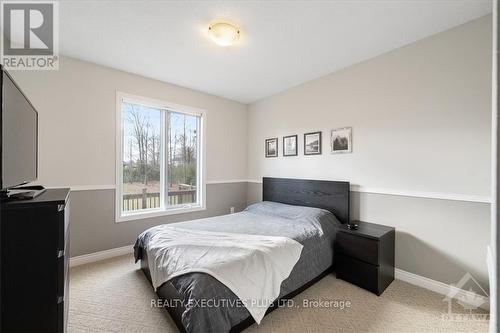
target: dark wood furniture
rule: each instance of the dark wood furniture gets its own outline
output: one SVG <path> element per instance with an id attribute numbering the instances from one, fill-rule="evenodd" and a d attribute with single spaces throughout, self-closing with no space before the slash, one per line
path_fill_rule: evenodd
<path id="1" fill-rule="evenodd" d="M 286 204 L 320 208 L 325 209 L 333 213 L 341 223 L 345 223 L 349 222 L 350 193 L 350 186 L 349 182 L 337 181 L 326 181 L 297 179 L 275 178 L 263 177 L 263 200 L 277 202 Z M 182 315 L 186 308 L 179 302 L 174 300 L 184 299 L 174 288 L 169 286 L 168 288 L 158 288 L 157 291 L 158 298 L 173 306 L 165 307 L 178 328 L 182 332 L 187 332 L 182 321 Z M 311 278 L 309 282 L 278 300 L 267 310 L 266 315 L 276 309 L 281 301 L 293 298 L 328 274 L 332 272 L 333 266 L 316 276 Z M 253 318 L 250 316 L 231 328 L 230 332 L 239 332 L 255 323 Z M 141 268 L 148 279 L 151 282 L 148 260 L 146 251 L 142 251 Z M 167 285 L 171 284 L 167 281 Z"/>
<path id="2" fill-rule="evenodd" d="M 34 199 L 28 200 L 1 202 L 1 252 L 1 285 L 0 289 L 1 323 L 0 332 L 65 332 L 67 319 L 68 303 L 69 223 L 69 189 L 50 189 Z"/>
<path id="3" fill-rule="evenodd" d="M 333 213 L 341 223 L 349 223 L 350 195 L 350 183 L 342 181 L 330 181 L 314 180 L 275 178 L 263 177 L 263 201 L 270 201 L 293 205 L 305 206 L 325 209 Z"/>
<path id="4" fill-rule="evenodd" d="M 378 224 L 356 221 L 359 229 L 355 230 L 348 229 L 346 225 L 342 225 L 337 233 L 335 245 L 335 268 L 337 277 L 357 285 L 378 295 L 381 295 L 394 279 L 395 243 L 395 228 Z"/>

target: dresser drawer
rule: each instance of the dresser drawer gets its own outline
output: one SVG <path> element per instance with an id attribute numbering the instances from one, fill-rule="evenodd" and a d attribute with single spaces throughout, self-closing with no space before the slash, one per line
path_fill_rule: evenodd
<path id="1" fill-rule="evenodd" d="M 335 251 L 340 254 L 354 258 L 374 265 L 378 265 L 379 241 L 357 236 L 344 232 L 339 232 L 336 237 L 335 245 Z"/>
<path id="2" fill-rule="evenodd" d="M 379 270 L 379 266 L 374 265 L 349 257 L 347 257 L 341 254 L 335 254 L 336 264 L 336 271 L 337 277 L 346 281 L 352 283 L 379 295 L 380 293 L 378 285 Z"/>
<path id="3" fill-rule="evenodd" d="M 67 285 L 68 281 L 68 238 L 64 236 L 69 228 L 69 189 L 48 189 L 34 200 L 26 200 L 2 202 L 0 251 L 2 256 L 2 262 L 0 266 L 2 294 L 0 298 L 1 317 L 0 324 L 0 332 L 35 332 L 62 333 L 66 331 L 65 317 L 68 301 Z M 30 258 L 30 264 L 26 265 L 24 258 Z M 34 276 L 36 276 L 36 281 L 32 282 Z"/>

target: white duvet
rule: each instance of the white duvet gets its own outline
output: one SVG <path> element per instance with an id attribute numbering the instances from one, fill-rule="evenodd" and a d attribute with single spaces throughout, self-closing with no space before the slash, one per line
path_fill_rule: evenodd
<path id="1" fill-rule="evenodd" d="M 157 288 L 172 278 L 186 273 L 201 272 L 209 274 L 225 285 L 240 299 L 257 323 L 261 321 L 272 302 L 279 296 L 281 283 L 289 276 L 293 268 L 299 259 L 303 246 L 296 241 L 286 237 L 266 236 L 216 232 L 186 229 L 165 225 L 149 239 L 146 248 L 153 286 Z"/>

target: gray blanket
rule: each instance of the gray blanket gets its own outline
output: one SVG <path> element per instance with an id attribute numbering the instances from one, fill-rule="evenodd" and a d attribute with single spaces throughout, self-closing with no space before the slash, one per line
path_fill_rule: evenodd
<path id="1" fill-rule="evenodd" d="M 325 210 L 314 208 L 288 205 L 271 202 L 262 202 L 250 206 L 241 213 L 177 223 L 174 225 L 184 228 L 209 231 L 259 235 L 280 236 L 288 237 L 297 241 L 304 246 L 299 260 L 293 269 L 290 275 L 281 285 L 280 298 L 299 288 L 319 275 L 330 267 L 333 262 L 333 247 L 336 230 L 339 223 L 333 214 Z M 249 312 L 238 302 L 238 298 L 226 287 L 216 279 L 205 273 L 191 273 L 173 278 L 169 281 L 181 296 L 185 297 L 181 300 L 187 309 L 182 316 L 182 323 L 188 332 L 228 332 L 233 327 L 249 317 Z M 141 258 L 141 250 L 147 243 L 155 228 L 151 228 L 142 233 L 138 238 L 135 245 L 135 258 L 137 262 Z M 202 306 L 208 300 L 225 300 L 214 306 Z M 157 292 L 161 294 L 161 286 Z"/>

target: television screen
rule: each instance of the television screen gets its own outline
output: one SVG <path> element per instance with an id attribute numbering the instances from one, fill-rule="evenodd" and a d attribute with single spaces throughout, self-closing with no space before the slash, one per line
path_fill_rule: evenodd
<path id="1" fill-rule="evenodd" d="M 38 116 L 36 111 L 28 100 L 6 72 L 2 70 L 2 81 L 1 126 L 2 133 L 1 150 L 1 177 L 0 189 L 4 190 L 15 186 L 36 180 L 37 176 L 37 130 Z"/>

